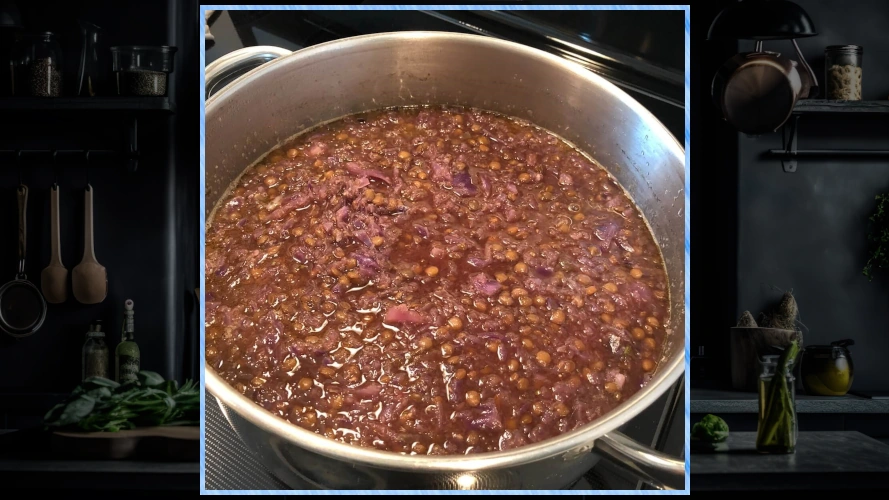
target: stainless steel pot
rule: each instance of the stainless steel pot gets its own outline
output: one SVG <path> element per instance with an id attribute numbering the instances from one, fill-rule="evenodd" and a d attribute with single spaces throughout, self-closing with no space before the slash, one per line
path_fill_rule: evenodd
<path id="1" fill-rule="evenodd" d="M 654 116 L 621 90 L 587 70 L 552 55 L 517 44 L 481 36 L 430 32 L 404 32 L 354 37 L 310 47 L 268 62 L 231 83 L 207 100 L 205 124 L 206 214 L 209 220 L 213 208 L 243 171 L 267 152 L 295 134 L 311 126 L 357 112 L 394 106 L 444 103 L 476 107 L 523 118 L 561 135 L 597 160 L 615 176 L 644 213 L 663 252 L 670 282 L 671 319 L 665 355 L 649 384 L 616 409 L 585 427 L 546 441 L 507 451 L 465 456 L 408 456 L 338 443 L 277 418 L 229 386 L 209 365 L 205 365 L 206 388 L 217 400 L 236 432 L 274 474 L 295 488 L 308 483 L 331 489 L 557 489 L 570 485 L 605 455 L 656 486 L 683 489 L 686 482 L 684 461 L 654 451 L 621 435 L 617 429 L 655 401 L 683 375 L 685 366 L 685 227 L 684 216 L 685 156 L 683 148 Z M 263 47 L 228 58 L 232 65 L 271 53 Z M 226 63 L 210 68 L 209 81 L 230 66 Z"/>

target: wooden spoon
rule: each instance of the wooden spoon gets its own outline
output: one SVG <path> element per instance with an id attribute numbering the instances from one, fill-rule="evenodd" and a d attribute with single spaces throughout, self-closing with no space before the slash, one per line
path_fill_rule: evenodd
<path id="1" fill-rule="evenodd" d="M 44 297 L 48 303 L 56 304 L 65 302 L 67 298 L 67 281 L 68 271 L 61 261 L 60 242 L 59 213 L 59 190 L 57 185 L 54 185 L 51 190 L 51 259 L 49 265 L 42 271 L 41 278 L 41 286 Z"/>
<path id="2" fill-rule="evenodd" d="M 96 304 L 102 302 L 107 294 L 107 275 L 106 270 L 96 259 L 94 251 L 92 202 L 93 198 L 93 188 L 88 184 L 85 191 L 84 248 L 83 260 L 72 270 L 72 283 L 73 293 L 78 302 L 85 304 Z"/>

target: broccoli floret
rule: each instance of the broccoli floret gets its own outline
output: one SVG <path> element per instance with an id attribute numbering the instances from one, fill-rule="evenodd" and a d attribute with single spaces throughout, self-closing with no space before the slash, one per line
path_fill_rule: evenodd
<path id="1" fill-rule="evenodd" d="M 691 435 L 693 439 L 714 443 L 719 443 L 725 441 L 729 434 L 729 428 L 725 421 L 719 417 L 711 414 L 708 414 L 700 421 L 693 426 Z"/>

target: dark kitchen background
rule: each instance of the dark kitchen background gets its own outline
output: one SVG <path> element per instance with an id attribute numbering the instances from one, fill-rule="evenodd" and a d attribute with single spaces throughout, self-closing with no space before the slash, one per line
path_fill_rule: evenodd
<path id="1" fill-rule="evenodd" d="M 857 431 L 889 443 L 889 375 L 885 369 L 889 351 L 889 277 L 884 273 L 870 281 L 861 273 L 868 259 L 868 218 L 876 209 L 875 195 L 889 192 L 889 156 L 842 157 L 818 156 L 799 158 L 795 173 L 785 173 L 780 158 L 766 153 L 783 147 L 781 131 L 756 137 L 743 136 L 723 120 L 710 96 L 710 84 L 719 67 L 736 53 L 754 51 L 754 41 L 707 41 L 708 26 L 723 8 L 735 2 L 722 0 L 695 5 L 692 32 L 693 59 L 698 63 L 692 67 L 692 136 L 698 148 L 692 148 L 691 191 L 693 245 L 698 257 L 691 264 L 692 307 L 695 311 L 691 332 L 691 406 L 692 424 L 709 412 L 724 417 L 732 431 L 757 431 L 757 394 L 732 390 L 729 333 L 743 311 L 749 310 L 756 317 L 777 303 L 783 292 L 792 290 L 798 304 L 804 345 L 825 345 L 847 337 L 856 343 L 849 348 L 854 362 L 853 394 L 837 397 L 797 395 L 800 431 Z M 797 0 L 813 21 L 817 36 L 797 39 L 804 57 L 812 66 L 824 93 L 824 52 L 826 46 L 855 44 L 864 47 L 862 101 L 874 101 L 886 111 L 889 98 L 889 4 L 879 0 L 840 2 L 825 0 Z M 800 114 L 797 140 L 799 149 L 889 151 L 889 112 L 864 112 L 850 106 L 842 112 Z M 763 50 L 778 52 L 797 60 L 790 40 L 764 41 Z"/>
<path id="2" fill-rule="evenodd" d="M 0 334 L 0 432 L 40 427 L 44 414 L 81 382 L 81 349 L 90 323 L 101 319 L 111 357 L 109 370 L 113 378 L 115 348 L 120 341 L 125 299 L 134 300 L 135 340 L 141 351 L 141 368 L 181 382 L 199 377 L 198 304 L 195 290 L 199 285 L 199 86 L 199 12 L 196 0 L 139 1 L 79 0 L 64 2 L 0 1 L 0 204 L 0 283 L 14 279 L 17 268 L 16 190 L 20 181 L 29 187 L 26 274 L 40 288 L 41 271 L 50 261 L 50 187 L 59 184 L 62 261 L 69 272 L 67 302 L 49 305 L 44 325 L 30 337 L 18 339 Z M 2 459 L 0 467 L 4 483 L 98 488 L 100 484 L 139 489 L 170 488 L 197 488 L 197 463 L 186 471 L 176 469 L 140 470 L 135 466 L 117 468 L 97 463 L 56 465 L 56 478 L 48 482 L 38 466 L 17 470 L 11 465 L 18 461 Z M 64 66 L 60 98 L 11 96 L 9 66 L 16 40 L 31 30 L 52 31 L 58 38 Z M 109 47 L 117 45 L 177 46 L 166 97 L 117 97 Z M 71 272 L 83 256 L 84 190 L 88 182 L 94 189 L 95 257 L 107 269 L 108 291 L 105 301 L 95 305 L 80 305 L 71 292 Z M 95 97 L 77 95 L 77 78 L 82 40 L 78 22 L 82 20 L 101 27 L 94 80 Z M 101 481 L 80 469 L 105 476 Z M 88 160 L 83 150 L 92 150 Z"/>
<path id="3" fill-rule="evenodd" d="M 685 134 L 684 37 L 683 11 L 338 11 L 231 11 L 215 11 L 209 18 L 209 31 L 212 37 L 205 42 L 205 63 L 209 64 L 232 51 L 251 46 L 277 46 L 291 51 L 342 38 L 373 33 L 413 30 L 444 31 L 477 34 L 505 39 L 530 46 L 576 62 L 611 81 L 645 106 L 683 143 Z M 205 487 L 211 490 L 280 490 L 288 487 L 267 470 L 241 441 L 215 399 L 210 397 L 205 405 L 206 464 Z M 674 456 L 684 456 L 685 426 L 683 416 L 685 385 L 680 380 L 674 387 L 620 430 L 643 444 Z M 575 490 L 649 488 L 603 459 L 580 480 L 567 488 Z M 243 73 L 236 73 L 205 92 L 211 94 Z M 300 489 L 320 489 L 317 484 L 307 481 Z"/>

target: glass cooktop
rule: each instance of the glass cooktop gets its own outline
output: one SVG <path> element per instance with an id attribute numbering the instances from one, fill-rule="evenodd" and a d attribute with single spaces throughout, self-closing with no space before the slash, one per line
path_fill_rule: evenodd
<path id="1" fill-rule="evenodd" d="M 413 30 L 445 31 L 481 34 L 525 44 L 576 62 L 619 86 L 651 111 L 682 142 L 684 137 L 684 11 L 629 12 L 625 11 L 533 11 L 515 12 L 481 11 L 216 11 L 208 23 L 214 40 L 206 42 L 206 64 L 230 52 L 247 46 L 268 45 L 294 50 L 345 37 L 374 33 Z M 273 490 L 288 489 L 286 485 L 270 473 L 245 446 L 225 418 L 214 398 L 208 396 L 205 428 L 206 442 L 205 488 L 219 490 Z M 640 442 L 674 456 L 683 456 L 685 424 L 684 415 L 684 385 L 680 382 L 620 430 Z M 569 489 L 576 490 L 631 490 L 649 488 L 606 460 L 602 460 Z M 309 483 L 296 486 L 302 489 L 317 489 Z"/>

